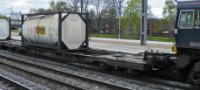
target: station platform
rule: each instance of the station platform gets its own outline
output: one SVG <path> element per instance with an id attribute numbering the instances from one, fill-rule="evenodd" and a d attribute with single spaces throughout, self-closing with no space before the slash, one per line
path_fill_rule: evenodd
<path id="1" fill-rule="evenodd" d="M 147 41 L 147 45 L 142 46 L 140 45 L 140 41 L 138 40 L 134 40 L 118 39 L 104 38 L 100 38 L 90 37 L 90 41 L 89 44 L 90 48 L 100 50 L 105 50 L 119 52 L 135 54 L 142 52 L 144 52 L 146 50 L 156 50 L 154 51 L 159 50 L 160 52 L 171 53 L 172 53 L 171 48 L 171 46 L 174 44 L 171 42 L 165 42 L 151 41 Z M 21 37 L 16 33 L 12 33 L 12 39 L 17 40 L 21 40 Z"/>
<path id="2" fill-rule="evenodd" d="M 136 54 L 142 52 L 144 52 L 146 50 L 152 50 L 156 51 L 157 50 L 161 52 L 168 53 L 172 53 L 171 48 L 173 44 L 172 42 L 165 42 L 151 41 L 147 41 L 147 45 L 142 46 L 140 45 L 140 41 L 138 40 L 134 40 L 118 39 L 102 38 L 97 38 L 91 37 L 90 40 L 90 47 L 95 49 L 115 51 L 129 53 Z"/>

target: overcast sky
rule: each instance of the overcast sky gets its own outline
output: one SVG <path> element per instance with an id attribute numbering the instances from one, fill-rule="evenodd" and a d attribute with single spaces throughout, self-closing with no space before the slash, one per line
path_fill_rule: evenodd
<path id="1" fill-rule="evenodd" d="M 11 9 L 10 9 L 12 5 L 13 10 L 16 11 L 28 12 L 30 9 L 31 8 L 48 8 L 49 4 L 49 1 L 52 1 L 50 0 L 0 0 L 0 13 L 9 13 Z M 162 8 L 163 10 L 165 0 L 149 0 L 149 6 L 150 4 L 152 8 L 151 8 L 153 13 L 155 17 L 157 17 L 161 18 L 162 16 Z M 57 1 L 59 0 L 55 0 L 53 1 Z"/>

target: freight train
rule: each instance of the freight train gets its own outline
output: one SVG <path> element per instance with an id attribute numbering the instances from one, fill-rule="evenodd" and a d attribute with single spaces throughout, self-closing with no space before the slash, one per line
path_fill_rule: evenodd
<path id="1" fill-rule="evenodd" d="M 26 53 L 32 53 L 46 56 L 51 57 L 58 57 L 64 59 L 71 60 L 75 62 L 85 62 L 102 67 L 107 70 L 115 70 L 133 72 L 131 73 L 138 72 L 148 74 L 164 76 L 169 77 L 176 80 L 181 80 L 185 81 L 189 83 L 196 84 L 200 85 L 200 63 L 199 59 L 200 45 L 200 39 L 198 38 L 200 31 L 200 1 L 183 1 L 177 3 L 177 14 L 174 33 L 175 33 L 177 54 L 155 52 L 153 51 L 147 51 L 136 55 L 132 54 L 115 52 L 102 50 L 97 50 L 89 49 L 88 36 L 89 19 L 87 13 L 72 13 L 68 12 L 64 13 L 59 12 L 55 13 L 50 13 L 28 14 L 22 15 L 22 41 L 12 40 L 7 40 L 10 35 L 8 29 L 9 22 L 3 22 L 6 24 L 1 24 L 1 31 L 4 35 L 0 39 L 5 41 L 0 41 L 0 49 L 4 49 Z"/>

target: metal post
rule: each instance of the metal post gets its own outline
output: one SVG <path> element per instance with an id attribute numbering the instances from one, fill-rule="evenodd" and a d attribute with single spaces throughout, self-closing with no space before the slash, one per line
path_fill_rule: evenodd
<path id="1" fill-rule="evenodd" d="M 12 22 L 11 17 L 8 18 L 9 24 L 9 35 L 8 40 L 12 39 L 11 38 L 11 20 Z"/>
<path id="2" fill-rule="evenodd" d="M 142 0 L 142 17 L 141 26 L 141 30 L 140 35 L 141 45 L 146 45 L 147 43 L 146 39 L 147 35 L 147 12 L 148 4 L 148 0 Z"/>
<path id="3" fill-rule="evenodd" d="M 61 50 L 62 48 L 62 13 L 60 11 L 58 14 L 58 50 Z"/>
<path id="4" fill-rule="evenodd" d="M 121 39 L 121 17 L 119 17 L 119 28 L 118 26 L 119 30 L 119 37 L 117 38 Z"/>
<path id="5" fill-rule="evenodd" d="M 23 45 L 24 40 L 23 33 L 23 29 L 22 31 L 23 27 L 24 19 L 24 15 L 21 15 L 21 30 L 20 35 L 21 33 L 21 40 Z"/>
<path id="6" fill-rule="evenodd" d="M 83 0 L 81 0 L 81 13 L 83 13 Z"/>
<path id="7" fill-rule="evenodd" d="M 89 14 L 87 12 L 86 17 L 86 47 L 88 50 L 89 46 L 89 27 L 90 23 L 89 18 Z"/>
<path id="8" fill-rule="evenodd" d="M 118 38 L 121 39 L 121 19 L 122 7 L 122 0 L 119 1 L 118 13 L 119 11 L 118 15 L 119 13 L 119 18 L 118 22 L 119 24 L 118 28 L 119 30 L 119 34 Z"/>
<path id="9" fill-rule="evenodd" d="M 11 3 L 10 10 L 10 15 L 11 19 L 12 17 L 13 12 L 12 14 L 13 10 L 12 0 L 10 0 L 10 5 Z"/>

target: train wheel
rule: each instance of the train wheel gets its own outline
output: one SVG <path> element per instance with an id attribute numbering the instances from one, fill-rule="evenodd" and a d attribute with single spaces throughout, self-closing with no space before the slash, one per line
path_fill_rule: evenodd
<path id="1" fill-rule="evenodd" d="M 139 76 L 141 73 L 138 71 L 131 69 L 126 69 L 126 73 L 134 76 Z"/>
<path id="2" fill-rule="evenodd" d="M 179 55 L 178 57 L 177 66 L 179 69 L 183 69 L 189 65 L 190 63 L 190 57 L 187 55 Z"/>
<path id="3" fill-rule="evenodd" d="M 102 68 L 107 71 L 111 71 L 111 67 L 108 65 L 104 63 L 99 63 L 99 66 Z"/>
<path id="4" fill-rule="evenodd" d="M 187 77 L 187 82 L 195 85 L 200 85 L 200 73 L 195 71 L 195 67 L 193 67 L 189 74 L 188 79 Z"/>

